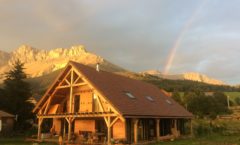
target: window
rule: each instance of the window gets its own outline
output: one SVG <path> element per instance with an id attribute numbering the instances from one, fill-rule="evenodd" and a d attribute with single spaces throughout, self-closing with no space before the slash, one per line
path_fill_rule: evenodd
<path id="1" fill-rule="evenodd" d="M 148 100 L 153 102 L 155 100 L 150 96 L 146 96 L 146 97 Z"/>
<path id="2" fill-rule="evenodd" d="M 171 105 L 173 103 L 171 101 L 167 99 L 166 102 Z"/>
<path id="3" fill-rule="evenodd" d="M 80 106 L 80 95 L 75 95 L 74 98 L 75 96 L 74 101 L 74 112 L 79 112 Z"/>
<path id="4" fill-rule="evenodd" d="M 129 92 L 125 92 L 126 95 L 131 99 L 135 99 L 136 97 Z"/>

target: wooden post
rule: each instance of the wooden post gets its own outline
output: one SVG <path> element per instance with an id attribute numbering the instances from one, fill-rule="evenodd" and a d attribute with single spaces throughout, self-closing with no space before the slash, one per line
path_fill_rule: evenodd
<path id="1" fill-rule="evenodd" d="M 66 134 L 66 130 L 65 126 L 66 128 L 66 123 L 64 122 L 66 122 L 64 118 L 63 122 L 64 120 L 63 128 L 64 126 L 63 131 L 63 139 L 65 142 Z"/>
<path id="2" fill-rule="evenodd" d="M 72 123 L 70 121 L 68 128 L 68 143 L 70 141 L 71 137 L 71 133 Z"/>
<path id="3" fill-rule="evenodd" d="M 73 119 L 71 118 L 66 118 L 66 119 L 68 123 L 68 142 L 70 142 L 72 130 L 72 123 Z"/>
<path id="4" fill-rule="evenodd" d="M 69 111 L 71 113 L 73 113 L 73 103 L 72 105 L 73 101 L 73 85 L 72 87 L 73 81 L 73 69 L 70 70 L 71 72 L 70 76 L 71 74 L 70 88 L 70 98 Z"/>
<path id="5" fill-rule="evenodd" d="M 108 130 L 108 134 L 107 143 L 109 145 L 111 144 L 111 124 L 110 126 L 111 122 L 111 119 L 109 115 L 107 120 L 108 120 L 107 126 Z"/>
<path id="6" fill-rule="evenodd" d="M 138 140 L 138 119 L 134 119 L 134 143 L 137 144 Z"/>
<path id="7" fill-rule="evenodd" d="M 177 119 L 174 119 L 174 130 L 175 128 L 177 132 Z"/>
<path id="8" fill-rule="evenodd" d="M 43 119 L 44 118 L 38 118 L 38 139 L 40 142 L 41 138 L 41 127 Z"/>
<path id="9" fill-rule="evenodd" d="M 193 136 L 193 126 L 192 119 L 190 119 L 190 135 Z"/>
<path id="10" fill-rule="evenodd" d="M 160 124 L 160 119 L 156 119 L 156 137 L 157 141 L 159 141 L 160 133 L 160 126 L 159 122 Z"/>

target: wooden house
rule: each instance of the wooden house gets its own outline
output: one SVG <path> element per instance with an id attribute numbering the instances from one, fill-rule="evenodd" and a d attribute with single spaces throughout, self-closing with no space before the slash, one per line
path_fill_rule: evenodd
<path id="1" fill-rule="evenodd" d="M 9 113 L 5 112 L 1 110 L 0 111 L 0 134 L 3 134 L 11 132 L 13 129 L 15 116 Z"/>
<path id="2" fill-rule="evenodd" d="M 74 135 L 76 139 L 79 136 L 88 136 L 85 134 L 94 134 L 98 137 L 91 139 L 101 141 L 106 140 L 109 145 L 112 140 L 121 140 L 130 143 L 136 143 L 140 141 L 144 141 L 161 139 L 162 136 L 173 134 L 181 134 L 184 130 L 184 124 L 192 119 L 192 114 L 190 113 L 177 103 L 163 91 L 159 89 L 155 86 L 141 81 L 132 79 L 112 73 L 103 71 L 97 67 L 97 69 L 70 61 L 65 68 L 49 88 L 37 104 L 33 111 L 33 112 L 37 113 L 38 123 L 38 140 L 41 136 L 41 126 L 43 121 L 47 119 L 52 119 L 52 124 L 51 131 L 53 131 L 57 134 L 65 136 L 66 135 L 69 142 Z"/>

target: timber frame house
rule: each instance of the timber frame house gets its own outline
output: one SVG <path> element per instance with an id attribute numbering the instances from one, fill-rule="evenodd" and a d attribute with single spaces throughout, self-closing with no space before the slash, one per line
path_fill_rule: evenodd
<path id="1" fill-rule="evenodd" d="M 126 77 L 96 69 L 71 61 L 70 61 L 56 79 L 36 105 L 33 112 L 37 114 L 38 122 L 38 139 L 41 140 L 41 133 L 43 121 L 51 119 L 51 131 L 53 131 L 57 134 L 63 136 L 67 141 L 71 141 L 73 135 L 78 137 L 87 133 L 94 133 L 99 135 L 98 141 L 106 142 L 107 144 L 111 144 L 112 140 L 121 140 L 127 143 L 138 143 L 139 141 L 158 140 L 170 134 L 184 134 L 185 130 L 185 124 L 190 121 L 193 116 L 163 91 L 152 85 L 141 81 L 131 79 Z"/>

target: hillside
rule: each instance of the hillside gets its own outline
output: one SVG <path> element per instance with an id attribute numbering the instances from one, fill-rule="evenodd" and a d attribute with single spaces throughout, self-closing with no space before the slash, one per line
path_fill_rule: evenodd
<path id="1" fill-rule="evenodd" d="M 146 74 L 155 76 L 166 79 L 171 80 L 188 80 L 201 82 L 209 84 L 218 85 L 224 85 L 225 83 L 219 80 L 211 78 L 206 75 L 194 72 L 188 72 L 181 74 L 164 74 L 159 71 L 155 70 L 149 70 L 147 71 L 141 72 L 141 74 L 146 75 Z"/>
<path id="2" fill-rule="evenodd" d="M 58 75 L 59 73 L 69 60 L 71 60 L 82 63 L 89 66 L 94 67 L 99 63 L 102 71 L 104 70 L 135 79 L 146 81 L 156 85 L 160 88 L 169 91 L 177 90 L 180 91 L 184 91 L 191 90 L 196 88 L 200 89 L 204 91 L 238 91 L 238 89 L 230 86 L 225 85 L 220 81 L 213 79 L 201 74 L 197 73 L 189 73 L 173 75 L 165 75 L 158 71 L 153 70 L 140 73 L 131 72 L 111 63 L 100 56 L 89 52 L 81 45 L 77 46 L 73 46 L 69 48 L 57 48 L 50 50 L 39 49 L 31 47 L 32 46 L 22 45 L 14 51 L 9 53 L 0 51 L 0 75 L 7 71 L 11 68 L 11 64 L 18 59 L 24 63 L 25 70 L 29 77 L 27 80 L 31 85 L 33 89 L 33 93 L 38 95 L 42 95 L 43 93 Z M 1 84 L 1 78 L 0 81 Z"/>
<path id="3" fill-rule="evenodd" d="M 175 90 L 177 90 L 181 92 L 190 91 L 197 89 L 207 92 L 218 91 L 227 92 L 240 91 L 240 89 L 238 88 L 226 85 L 214 85 L 200 82 L 196 81 L 186 80 L 170 80 L 161 78 L 151 75 L 143 75 L 138 73 L 130 72 L 126 72 L 116 72 L 116 74 L 125 76 L 130 78 L 144 81 L 155 85 L 161 89 L 171 92 Z M 61 69 L 40 77 L 30 78 L 26 80 L 31 84 L 34 94 L 38 96 L 43 94 L 49 86 L 58 75 L 62 69 Z"/>

